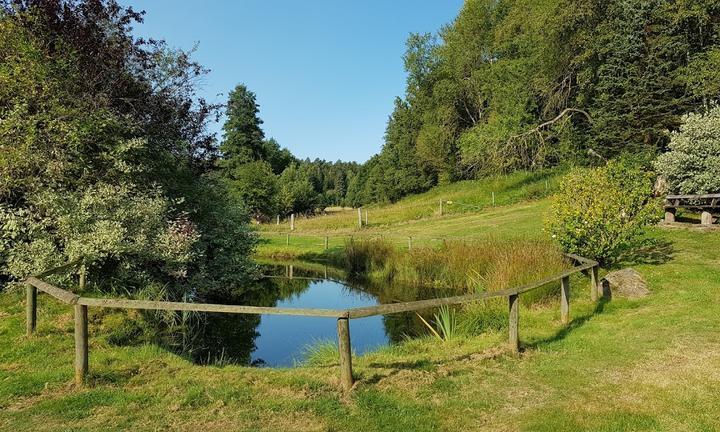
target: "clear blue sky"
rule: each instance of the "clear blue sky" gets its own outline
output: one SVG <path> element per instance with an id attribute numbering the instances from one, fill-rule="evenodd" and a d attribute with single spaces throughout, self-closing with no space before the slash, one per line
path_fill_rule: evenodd
<path id="1" fill-rule="evenodd" d="M 190 49 L 197 41 L 199 46 L 194 58 L 212 71 L 202 84 L 201 95 L 213 102 L 224 102 L 229 91 L 238 83 L 245 83 L 257 96 L 266 136 L 273 137 L 299 157 L 364 161 L 381 149 L 387 117 L 392 110 L 394 97 L 403 94 L 405 81 L 402 59 L 405 40 L 410 32 L 436 32 L 456 16 L 464 0 L 370 0 L 360 1 L 338 0 L 239 0 L 235 1 L 121 0 L 122 4 L 146 11 L 145 23 L 136 27 L 135 33 L 140 36 L 164 39 L 174 48 Z M 219 132 L 221 126 L 213 125 L 212 129 Z"/>

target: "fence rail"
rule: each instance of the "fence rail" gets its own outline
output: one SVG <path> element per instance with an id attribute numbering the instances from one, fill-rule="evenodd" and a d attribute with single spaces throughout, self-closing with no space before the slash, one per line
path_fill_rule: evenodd
<path id="1" fill-rule="evenodd" d="M 577 273 L 588 273 L 590 280 L 590 294 L 593 301 L 597 300 L 599 292 L 597 262 L 577 255 L 567 254 L 566 256 L 577 264 L 571 269 L 532 283 L 499 291 L 493 291 L 450 297 L 379 305 L 341 310 L 262 307 L 253 306 L 117 299 L 83 297 L 43 281 L 40 277 L 48 276 L 76 266 L 80 261 L 72 262 L 26 279 L 26 302 L 27 336 L 33 335 L 37 320 L 37 290 L 42 291 L 66 304 L 74 306 L 75 318 L 75 381 L 82 385 L 89 370 L 88 327 L 88 307 L 113 308 L 247 314 L 270 314 L 315 317 L 328 317 L 337 319 L 337 324 L 341 386 L 346 391 L 352 390 L 354 382 L 353 377 L 349 320 L 372 316 L 422 310 L 445 305 L 458 305 L 493 298 L 507 297 L 509 308 L 509 346 L 513 352 L 518 352 L 520 347 L 519 330 L 519 295 L 559 280 L 561 284 L 561 321 L 566 324 L 569 320 L 569 300 L 570 276 Z"/>

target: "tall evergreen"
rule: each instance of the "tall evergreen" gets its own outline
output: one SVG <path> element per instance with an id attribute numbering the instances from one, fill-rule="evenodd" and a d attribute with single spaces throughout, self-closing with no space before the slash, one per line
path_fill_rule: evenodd
<path id="1" fill-rule="evenodd" d="M 226 120 L 223 126 L 223 140 L 219 148 L 222 153 L 221 167 L 230 171 L 242 164 L 264 159 L 264 140 L 265 136 L 261 126 L 263 122 L 259 117 L 259 110 L 255 94 L 247 89 L 244 84 L 239 84 L 230 92 L 226 110 Z"/>

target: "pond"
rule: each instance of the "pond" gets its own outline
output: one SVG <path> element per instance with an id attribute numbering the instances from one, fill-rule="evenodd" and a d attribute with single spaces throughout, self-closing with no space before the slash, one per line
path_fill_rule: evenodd
<path id="1" fill-rule="evenodd" d="M 183 349 L 196 363 L 203 364 L 229 363 L 273 367 L 290 367 L 304 361 L 308 346 L 324 342 L 337 343 L 336 318 L 269 315 L 206 314 L 193 325 L 186 335 Z M 228 303 L 263 306 L 298 308 L 344 309 L 443 296 L 439 291 L 397 286 L 377 287 L 341 280 L 337 270 L 322 269 L 280 265 L 265 265 L 264 273 L 271 275 L 240 293 Z M 407 313 L 350 320 L 351 341 L 354 353 L 359 354 L 426 332 L 424 326 L 415 313 Z"/>

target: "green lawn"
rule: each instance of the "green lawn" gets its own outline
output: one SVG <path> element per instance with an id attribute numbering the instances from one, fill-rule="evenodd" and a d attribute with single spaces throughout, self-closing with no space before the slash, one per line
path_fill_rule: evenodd
<path id="1" fill-rule="evenodd" d="M 319 431 L 548 430 L 637 431 L 720 430 L 720 231 L 652 228 L 648 237 L 654 242 L 630 261 L 647 277 L 653 294 L 641 300 L 616 299 L 591 305 L 584 278 L 572 279 L 571 324 L 562 326 L 556 304 L 521 309 L 522 354 L 515 358 L 504 349 L 505 332 L 492 332 L 447 343 L 428 338 L 408 342 L 356 358 L 357 389 L 348 397 L 337 391 L 338 366 L 334 362 L 292 369 L 198 366 L 154 346 L 112 347 L 105 340 L 102 328 L 90 321 L 90 384 L 78 389 L 73 384 L 72 311 L 41 295 L 38 334 L 28 340 L 24 335 L 23 295 L 15 291 L 0 296 L 0 430 L 177 430 Z M 505 205 L 475 213 L 434 216 L 406 223 L 389 224 L 385 234 L 425 236 L 540 236 L 546 200 Z M 297 254 L 322 251 L 322 239 L 308 237 L 291 246 Z M 267 253 L 287 251 L 284 237 L 260 248 Z M 339 248 L 343 241 L 337 237 L 330 245 Z"/>

